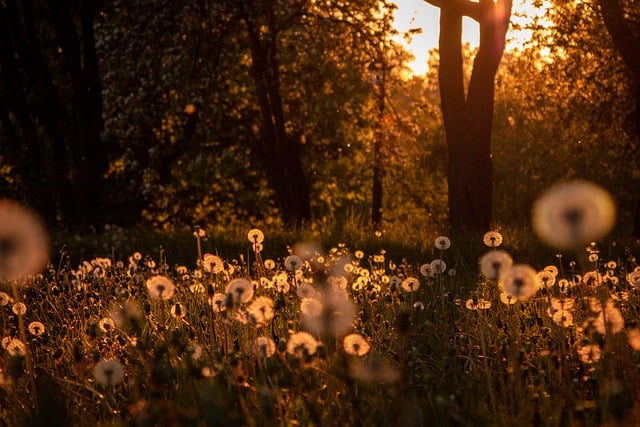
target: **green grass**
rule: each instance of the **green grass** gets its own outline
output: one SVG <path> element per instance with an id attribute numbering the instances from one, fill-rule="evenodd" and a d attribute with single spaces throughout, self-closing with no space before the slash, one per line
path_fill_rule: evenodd
<path id="1" fill-rule="evenodd" d="M 572 426 L 633 425 L 640 423 L 640 353 L 630 346 L 640 317 L 640 293 L 626 278 L 637 266 L 634 242 L 601 243 L 599 261 L 589 262 L 582 251 L 559 256 L 522 230 L 503 229 L 504 244 L 516 262 L 529 263 L 539 271 L 549 264 L 561 267 L 556 281 L 597 269 L 611 280 L 591 286 L 581 282 L 564 294 L 557 284 L 511 306 L 501 302 L 498 284 L 479 275 L 477 260 L 486 250 L 479 236 L 456 236 L 450 249 L 440 252 L 433 243 L 437 235 L 398 238 L 392 232 L 379 236 L 353 224 L 341 233 L 265 231 L 264 250 L 258 256 L 246 238 L 247 230 L 210 231 L 200 251 L 218 254 L 225 260 L 225 270 L 216 274 L 201 270 L 195 236 L 188 229 L 169 236 L 144 230 L 114 230 L 99 238 L 54 237 L 55 257 L 45 273 L 24 287 L 3 289 L 11 300 L 0 307 L 2 336 L 27 343 L 27 354 L 0 353 L 0 419 L 4 425 L 294 425 Z M 302 298 L 295 293 L 307 285 L 326 294 L 330 276 L 346 277 L 346 297 L 354 307 L 347 331 L 313 330 L 320 347 L 312 354 L 286 352 L 293 333 L 310 329 L 302 317 Z M 222 312 L 213 312 L 209 300 L 211 293 L 224 293 L 228 281 L 238 277 L 255 281 L 255 295 L 272 299 L 275 316 L 260 326 L 236 320 L 252 303 L 231 304 Z M 284 269 L 284 260 L 298 241 L 318 241 L 318 250 L 298 273 Z M 116 359 L 124 369 L 124 377 L 114 385 L 101 384 L 94 368 L 101 359 Z M 172 278 L 177 289 L 169 300 L 154 299 L 147 290 L 146 280 L 158 274 Z M 547 312 L 557 297 L 573 300 L 572 323 L 561 326 Z M 364 337 L 372 348 L 364 356 L 349 355 L 343 346 L 342 335 L 355 332 Z M 420 276 L 420 265 L 441 257 L 448 267 L 444 274 L 428 277 Z M 278 348 L 269 358 L 257 355 L 253 347 L 258 337 L 270 337 Z M 392 276 L 419 278 L 420 288 L 412 293 L 388 282 Z M 267 283 L 282 271 L 292 289 L 283 294 Z M 613 304 L 604 311 L 605 329 L 598 330 L 597 302 Z M 46 332 L 39 337 L 26 330 L 35 320 L 44 323 Z M 468 309 L 467 300 L 492 302 L 488 309 Z M 22 316 L 12 312 L 19 299 L 28 309 Z M 178 302 L 186 317 L 177 319 L 170 311 Z M 277 267 L 269 271 L 260 260 L 273 259 Z M 317 299 L 325 305 L 325 316 L 332 314 L 326 296 Z M 599 352 L 597 360 L 585 360 L 588 349 Z M 112 328 L 104 330 L 104 318 L 117 320 Z M 623 320 L 622 326 L 612 323 L 619 314 Z M 141 260 L 129 259 L 138 250 Z M 615 269 L 604 266 L 614 259 Z M 201 283 L 203 292 L 192 291 Z M 203 350 L 196 359 L 194 349 Z"/>

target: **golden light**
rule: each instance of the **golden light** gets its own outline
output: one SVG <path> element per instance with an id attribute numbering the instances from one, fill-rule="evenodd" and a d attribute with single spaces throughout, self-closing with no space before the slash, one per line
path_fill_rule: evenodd
<path id="1" fill-rule="evenodd" d="M 439 9 L 429 4 L 424 0 L 397 0 L 398 7 L 395 13 L 395 27 L 401 33 L 413 28 L 421 28 L 423 33 L 414 35 L 409 44 L 400 34 L 395 40 L 400 43 L 416 58 L 408 64 L 414 75 L 426 75 L 429 51 L 437 47 L 439 34 Z M 526 25 L 535 17 L 541 17 L 548 3 L 546 0 L 542 8 L 535 7 L 532 0 L 514 0 L 511 21 L 512 25 L 507 35 L 507 49 L 515 49 L 522 48 L 524 44 L 531 39 L 531 30 L 526 30 Z M 472 47 L 476 47 L 479 42 L 479 30 L 477 22 L 469 18 L 464 18 L 463 25 L 463 42 L 468 43 Z M 516 31 L 515 27 L 523 28 Z"/>

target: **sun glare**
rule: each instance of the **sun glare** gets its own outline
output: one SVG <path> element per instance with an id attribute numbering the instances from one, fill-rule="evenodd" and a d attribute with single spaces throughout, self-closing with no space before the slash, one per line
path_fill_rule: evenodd
<path id="1" fill-rule="evenodd" d="M 422 33 L 414 35 L 409 43 L 400 34 L 396 39 L 416 58 L 407 64 L 414 75 L 423 75 L 427 72 L 429 52 L 438 46 L 439 26 L 439 9 L 429 4 L 424 0 L 397 0 L 398 8 L 395 12 L 395 27 L 401 34 L 409 29 L 422 28 Z M 531 30 L 526 29 L 526 24 L 534 17 L 541 17 L 548 2 L 541 8 L 534 7 L 531 0 L 515 0 L 511 19 L 512 25 L 507 35 L 507 49 L 519 49 L 531 38 Z M 479 29 L 477 23 L 469 18 L 464 18 L 463 25 L 463 42 L 468 43 L 473 47 L 477 46 L 479 42 Z"/>

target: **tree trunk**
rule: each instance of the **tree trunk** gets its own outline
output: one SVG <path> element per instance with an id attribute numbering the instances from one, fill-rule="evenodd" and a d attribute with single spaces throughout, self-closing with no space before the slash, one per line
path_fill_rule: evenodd
<path id="1" fill-rule="evenodd" d="M 640 40 L 630 27 L 630 23 L 625 18 L 625 14 L 620 0 L 598 0 L 598 2 L 606 28 L 612 39 L 615 46 L 627 67 L 630 73 L 632 90 L 635 96 L 635 109 L 634 116 L 635 134 L 637 142 L 640 144 Z M 638 200 L 636 204 L 632 234 L 633 237 L 640 239 L 640 195 L 636 194 Z"/>
<path id="2" fill-rule="evenodd" d="M 441 7 L 439 48 L 440 53 L 439 84 L 443 117 L 449 156 L 448 181 L 449 211 L 451 227 L 455 230 L 468 230 L 485 231 L 489 229 L 492 219 L 493 172 L 491 158 L 491 135 L 493 120 L 494 90 L 494 80 L 504 49 L 511 8 L 510 0 L 496 2 L 483 0 L 479 3 L 458 0 L 445 5 L 435 2 Z M 464 15 L 473 17 L 480 24 L 480 46 L 476 56 L 466 98 L 464 90 L 462 51 L 462 19 Z"/>
<path id="3" fill-rule="evenodd" d="M 265 164 L 266 173 L 276 197 L 276 202 L 281 212 L 283 221 L 289 225 L 300 225 L 311 218 L 309 190 L 306 175 L 301 161 L 300 142 L 287 134 L 280 85 L 280 73 L 277 55 L 278 50 L 275 23 L 270 22 L 270 31 L 265 35 L 261 36 L 253 21 L 251 14 L 246 11 L 244 17 L 248 29 L 252 61 L 251 70 L 260 109 L 262 122 L 261 131 L 262 142 L 261 151 Z"/>

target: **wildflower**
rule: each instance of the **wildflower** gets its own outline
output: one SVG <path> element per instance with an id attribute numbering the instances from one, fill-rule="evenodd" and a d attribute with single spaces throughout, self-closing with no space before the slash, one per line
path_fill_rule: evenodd
<path id="1" fill-rule="evenodd" d="M 27 350 L 27 346 L 23 342 L 16 338 L 10 338 L 6 344 L 3 341 L 3 346 L 11 356 L 16 357 L 25 357 Z"/>
<path id="2" fill-rule="evenodd" d="M 518 300 L 516 298 L 509 294 L 503 291 L 503 292 L 500 293 L 499 297 L 501 302 L 507 305 L 511 305 L 516 303 L 515 302 Z"/>
<path id="3" fill-rule="evenodd" d="M 595 363 L 600 359 L 601 355 L 601 350 L 599 346 L 595 344 L 589 344 L 591 345 L 586 345 L 578 348 L 577 353 L 583 363 L 587 364 L 591 364 Z"/>
<path id="4" fill-rule="evenodd" d="M 344 351 L 348 354 L 358 356 L 363 356 L 368 353 L 370 349 L 370 345 L 367 341 L 362 335 L 358 334 L 350 334 L 345 336 L 343 340 L 343 345 Z"/>
<path id="5" fill-rule="evenodd" d="M 13 313 L 17 315 L 22 315 L 26 314 L 27 310 L 27 305 L 22 302 L 17 302 L 13 304 L 12 309 Z"/>
<path id="6" fill-rule="evenodd" d="M 627 274 L 627 280 L 628 284 L 637 288 L 640 288 L 640 269 L 637 269 Z"/>
<path id="7" fill-rule="evenodd" d="M 312 285 L 306 283 L 302 283 L 300 284 L 299 284 L 296 290 L 296 294 L 301 298 L 313 298 L 315 297 L 317 293 L 315 289 Z"/>
<path id="8" fill-rule="evenodd" d="M 491 303 L 491 302 L 482 298 L 478 298 L 480 299 L 468 299 L 465 303 L 465 307 L 470 310 L 485 310 L 490 308 L 492 304 Z"/>
<path id="9" fill-rule="evenodd" d="M 488 279 L 493 280 L 497 280 L 513 263 L 511 256 L 506 252 L 502 250 L 492 250 L 484 254 L 480 259 L 480 272 Z"/>
<path id="10" fill-rule="evenodd" d="M 261 336 L 262 337 L 257 337 L 254 343 L 254 349 L 256 356 L 263 358 L 268 358 L 275 354 L 276 350 L 276 345 L 273 339 L 269 337 Z"/>
<path id="11" fill-rule="evenodd" d="M 616 308 L 612 300 L 608 299 L 604 306 L 599 312 L 598 317 L 594 320 L 593 324 L 595 328 L 600 334 L 604 335 L 608 332 L 614 334 L 622 331 L 624 327 L 624 320 L 621 313 L 618 308 Z M 596 304 L 592 304 L 594 307 Z"/>
<path id="12" fill-rule="evenodd" d="M 28 331 L 34 336 L 38 337 L 43 335 L 44 334 L 46 330 L 45 326 L 42 322 L 36 321 L 34 321 L 28 324 Z"/>
<path id="13" fill-rule="evenodd" d="M 215 293 L 209 300 L 210 305 L 211 305 L 214 312 L 220 312 L 224 311 L 227 307 L 227 295 L 225 294 L 219 293 Z"/>
<path id="14" fill-rule="evenodd" d="M 318 343 L 314 337 L 308 332 L 301 331 L 296 333 L 292 334 L 287 342 L 287 353 L 300 357 L 310 356 L 316 353 L 318 345 Z"/>
<path id="15" fill-rule="evenodd" d="M 318 299 L 314 298 L 303 298 L 300 305 L 301 311 L 303 315 L 308 316 L 317 317 L 322 313 L 323 307 L 322 303 Z"/>
<path id="16" fill-rule="evenodd" d="M 615 221 L 615 208 L 613 200 L 607 191 L 595 184 L 580 179 L 555 186 L 545 192 L 534 204 L 532 212 L 534 229 L 540 238 L 552 246 L 562 249 L 570 248 L 600 239 L 610 231 Z"/>
<path id="17" fill-rule="evenodd" d="M 322 313 L 318 316 L 304 315 L 302 320 L 305 327 L 309 330 L 319 335 L 324 333 L 338 336 L 342 336 L 348 332 L 352 327 L 355 315 L 355 306 L 351 300 L 338 292 L 329 292 L 323 296 L 322 303 Z"/>
<path id="18" fill-rule="evenodd" d="M 265 325 L 270 320 L 274 317 L 274 303 L 272 299 L 266 296 L 262 296 L 257 298 L 247 307 L 247 311 L 250 323 L 258 327 Z"/>
<path id="19" fill-rule="evenodd" d="M 554 276 L 554 277 L 558 275 L 559 273 L 559 271 L 557 267 L 553 265 L 549 265 L 545 267 L 544 268 L 543 270 L 548 272 Z"/>
<path id="20" fill-rule="evenodd" d="M 205 271 L 215 274 L 221 273 L 224 269 L 224 262 L 219 256 L 207 253 L 203 257 L 203 267 Z"/>
<path id="21" fill-rule="evenodd" d="M 445 236 L 440 236 L 435 239 L 435 240 L 434 244 L 436 248 L 437 249 L 442 250 L 446 250 L 450 248 L 451 244 L 451 242 L 449 238 Z"/>
<path id="22" fill-rule="evenodd" d="M 112 332 L 115 328 L 115 324 L 113 320 L 110 318 L 106 317 L 99 320 L 98 325 L 102 332 L 107 333 Z"/>
<path id="23" fill-rule="evenodd" d="M 640 330 L 636 329 L 631 329 L 627 331 L 627 336 L 629 345 L 636 351 L 640 351 Z"/>
<path id="24" fill-rule="evenodd" d="M 508 268 L 504 273 L 500 279 L 500 285 L 503 291 L 519 300 L 524 300 L 535 294 L 538 289 L 538 284 L 535 277 L 536 273 L 530 266 L 522 264 L 515 264 Z"/>
<path id="25" fill-rule="evenodd" d="M 107 386 L 112 386 L 121 382 L 124 377 L 124 369 L 121 363 L 116 360 L 100 360 L 95 366 L 93 371 L 96 381 L 101 384 Z"/>
<path id="26" fill-rule="evenodd" d="M 42 223 L 35 213 L 18 203 L 8 199 L 0 199 L 0 281 L 15 281 L 39 273 L 45 266 L 49 259 L 48 239 L 46 231 Z"/>
<path id="27" fill-rule="evenodd" d="M 176 303 L 171 307 L 170 312 L 173 317 L 177 319 L 181 319 L 185 317 L 186 313 L 184 306 L 178 302 L 179 303 Z"/>
<path id="28" fill-rule="evenodd" d="M 9 301 L 10 303 L 12 299 L 11 298 L 6 292 L 1 292 L 0 290 L 0 306 L 5 306 L 9 304 Z"/>
<path id="29" fill-rule="evenodd" d="M 170 299 L 173 295 L 175 290 L 175 286 L 172 280 L 165 276 L 161 275 L 157 275 L 150 278 L 146 281 L 146 286 L 148 290 L 150 297 L 156 299 L 161 299 L 166 300 Z"/>
<path id="30" fill-rule="evenodd" d="M 550 272 L 546 270 L 542 270 L 536 274 L 535 278 L 538 288 L 547 289 L 551 287 L 555 282 L 555 276 Z"/>
<path id="31" fill-rule="evenodd" d="M 431 276 L 431 264 L 429 263 L 424 263 L 426 264 L 422 264 L 419 269 L 420 274 L 424 277 L 427 278 Z"/>
<path id="32" fill-rule="evenodd" d="M 227 284 L 225 292 L 230 298 L 233 303 L 245 303 L 251 300 L 253 297 L 254 292 L 252 284 L 248 280 L 241 278 L 237 278 L 232 280 Z"/>
<path id="33" fill-rule="evenodd" d="M 260 243 L 264 241 L 264 235 L 262 231 L 258 229 L 253 229 L 249 231 L 247 236 L 249 241 L 250 242 L 255 244 Z"/>
<path id="34" fill-rule="evenodd" d="M 203 347 L 196 343 L 191 343 L 187 346 L 186 351 L 186 353 L 190 356 L 192 360 L 199 360 L 201 357 L 203 353 Z"/>
<path id="35" fill-rule="evenodd" d="M 493 248 L 495 248 L 501 245 L 503 240 L 502 234 L 496 231 L 490 231 L 486 233 L 485 233 L 483 237 L 483 243 L 487 246 Z"/>
<path id="36" fill-rule="evenodd" d="M 276 265 L 274 260 L 270 259 L 268 259 L 264 261 L 264 265 L 266 269 L 271 270 L 273 270 L 274 269 Z"/>
<path id="37" fill-rule="evenodd" d="M 302 268 L 303 264 L 302 260 L 299 256 L 295 255 L 290 255 L 285 258 L 284 263 L 285 268 L 290 271 L 296 271 Z"/>
<path id="38" fill-rule="evenodd" d="M 354 253 L 355 258 L 360 259 L 362 259 L 364 256 L 364 252 L 361 250 L 356 250 Z"/>
<path id="39" fill-rule="evenodd" d="M 599 272 L 594 270 L 595 271 L 590 271 L 584 274 L 585 275 L 581 278 L 583 283 L 591 288 L 595 288 L 601 284 L 603 280 L 602 276 Z"/>
<path id="40" fill-rule="evenodd" d="M 406 277 L 401 283 L 402 289 L 406 292 L 414 292 L 418 290 L 420 286 L 420 283 L 418 279 L 414 277 Z"/>
<path id="41" fill-rule="evenodd" d="M 437 260 L 433 260 L 430 264 L 431 268 L 431 274 L 434 275 L 438 275 L 443 273 L 446 269 L 446 263 L 441 259 L 435 259 Z"/>

